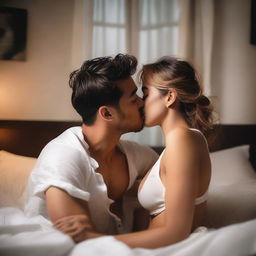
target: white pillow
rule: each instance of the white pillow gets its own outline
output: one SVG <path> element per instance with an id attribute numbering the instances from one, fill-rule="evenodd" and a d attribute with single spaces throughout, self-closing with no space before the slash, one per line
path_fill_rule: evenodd
<path id="1" fill-rule="evenodd" d="M 249 160 L 249 145 L 244 145 L 242 146 L 234 147 L 229 149 L 217 151 L 217 152 L 210 153 L 212 164 L 212 179 L 209 187 L 208 202 L 208 211 L 205 226 L 216 228 L 256 218 L 256 174 Z"/>
<path id="2" fill-rule="evenodd" d="M 27 183 L 29 175 L 32 169 L 35 164 L 36 160 L 35 158 L 18 155 L 7 152 L 3 150 L 0 150 L 0 207 L 13 206 L 23 208 L 24 200 L 24 193 Z"/>
<path id="3" fill-rule="evenodd" d="M 229 149 L 221 150 L 216 152 L 210 153 L 210 155 L 212 166 L 212 172 L 211 185 L 217 185 L 241 184 L 241 182 L 245 182 L 252 179 L 256 179 L 256 173 L 253 168 L 249 160 L 249 145 L 244 145 L 242 146 L 234 147 Z"/>

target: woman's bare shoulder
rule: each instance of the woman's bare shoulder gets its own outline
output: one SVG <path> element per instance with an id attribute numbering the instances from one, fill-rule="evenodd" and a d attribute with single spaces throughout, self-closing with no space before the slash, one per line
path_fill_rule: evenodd
<path id="1" fill-rule="evenodd" d="M 199 147 L 204 145 L 205 141 L 203 134 L 198 130 L 191 129 L 187 128 L 176 128 L 168 134 L 167 133 L 166 140 L 166 146 L 167 148 L 177 146 L 186 146 Z"/>
<path id="2" fill-rule="evenodd" d="M 192 157 L 197 159 L 199 158 L 201 154 L 205 154 L 208 150 L 208 146 L 206 141 L 203 135 L 200 131 L 196 130 L 192 130 L 187 128 L 180 128 L 174 130 L 169 134 L 166 137 L 165 159 L 166 158 L 180 158 L 181 155 L 183 157 L 181 158 Z"/>

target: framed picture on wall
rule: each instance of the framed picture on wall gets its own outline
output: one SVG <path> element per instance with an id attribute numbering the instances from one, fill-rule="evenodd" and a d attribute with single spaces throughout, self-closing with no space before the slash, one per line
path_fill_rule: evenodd
<path id="1" fill-rule="evenodd" d="M 251 41 L 250 39 L 251 44 L 252 44 L 256 45 L 256 0 L 251 0 Z"/>
<path id="2" fill-rule="evenodd" d="M 12 60 L 21 61 L 25 60 L 26 45 L 27 23 L 27 11 L 24 9 L 13 8 L 7 7 L 0 7 L 0 60 Z"/>

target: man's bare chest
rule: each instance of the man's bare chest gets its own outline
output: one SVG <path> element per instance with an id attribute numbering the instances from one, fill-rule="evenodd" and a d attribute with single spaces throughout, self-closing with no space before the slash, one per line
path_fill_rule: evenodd
<path id="1" fill-rule="evenodd" d="M 121 155 L 116 158 L 112 161 L 111 162 L 107 162 L 99 160 L 98 163 L 99 163 L 99 167 L 96 171 L 102 175 L 105 183 L 107 187 L 108 195 L 108 197 L 114 200 L 117 200 L 121 198 L 127 189 L 129 184 L 129 173 L 128 164 L 126 158 L 126 157 Z"/>

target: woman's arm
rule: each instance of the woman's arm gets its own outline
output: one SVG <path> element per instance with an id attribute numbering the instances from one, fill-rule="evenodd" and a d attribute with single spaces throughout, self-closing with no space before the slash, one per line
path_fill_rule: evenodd
<path id="1" fill-rule="evenodd" d="M 128 234 L 116 235 L 115 238 L 125 243 L 131 247 L 156 248 L 172 244 L 182 240 L 189 236 L 191 232 L 194 213 L 194 204 L 197 191 L 198 181 L 198 174 L 200 149 L 197 136 L 195 136 L 188 131 L 179 131 L 174 133 L 167 138 L 167 146 L 161 162 L 162 171 L 166 174 L 161 177 L 166 189 L 165 201 L 166 199 L 166 210 L 161 214 L 164 214 L 164 223 L 160 226 L 156 228 Z"/>

